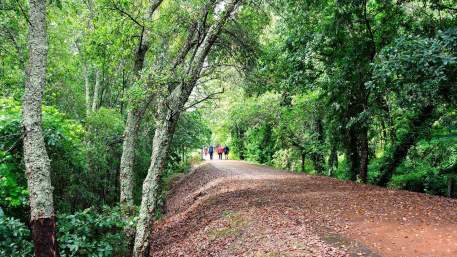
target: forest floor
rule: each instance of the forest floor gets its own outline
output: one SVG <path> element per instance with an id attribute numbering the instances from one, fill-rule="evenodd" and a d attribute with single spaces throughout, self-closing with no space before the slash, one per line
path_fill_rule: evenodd
<path id="1" fill-rule="evenodd" d="M 332 178 L 290 173 L 263 166 L 253 165 L 237 161 L 211 161 L 202 164 L 176 182 L 166 204 L 166 216 L 155 224 L 151 256 L 345 256 L 422 256 L 453 257 L 457 256 L 457 200 L 404 191 L 394 190 L 336 180 Z"/>

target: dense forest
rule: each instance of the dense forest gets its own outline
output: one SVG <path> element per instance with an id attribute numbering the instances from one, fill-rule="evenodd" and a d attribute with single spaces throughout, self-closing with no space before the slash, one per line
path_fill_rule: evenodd
<path id="1" fill-rule="evenodd" d="M 456 198 L 457 176 L 457 3 L 452 0 L 185 0 L 3 0 L 0 6 L 0 256 L 115 256 L 148 256 L 153 221 L 161 218 L 162 210 L 171 182 L 200 160 L 202 147 L 212 144 L 230 145 L 230 158 L 244 160 L 287 170 Z"/>

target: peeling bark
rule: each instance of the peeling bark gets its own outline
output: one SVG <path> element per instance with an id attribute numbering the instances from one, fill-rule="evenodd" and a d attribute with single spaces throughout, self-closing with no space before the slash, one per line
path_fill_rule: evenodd
<path id="1" fill-rule="evenodd" d="M 34 242 L 34 252 L 36 257 L 40 256 L 41 257 L 52 257 L 59 256 L 57 250 L 56 225 L 56 221 L 54 216 L 50 218 L 42 218 L 35 220 L 31 221 L 32 234 L 32 238 Z"/>
<path id="2" fill-rule="evenodd" d="M 29 7 L 30 26 L 28 38 L 29 57 L 23 102 L 22 120 L 24 131 L 24 160 L 30 200 L 32 233 L 32 237 L 34 242 L 35 256 L 40 257 L 44 257 L 59 256 L 56 238 L 55 217 L 53 203 L 53 189 L 51 184 L 50 171 L 50 161 L 46 151 L 44 139 L 42 133 L 42 98 L 45 84 L 48 46 L 46 31 L 46 2 L 39 0 L 29 0 Z"/>

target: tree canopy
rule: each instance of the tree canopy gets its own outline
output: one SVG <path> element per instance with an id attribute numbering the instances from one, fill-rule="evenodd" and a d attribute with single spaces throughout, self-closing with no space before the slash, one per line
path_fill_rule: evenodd
<path id="1" fill-rule="evenodd" d="M 231 158 L 269 165 L 288 170 L 456 198 L 457 129 L 457 4 L 452 0 L 322 0 L 164 0 L 130 1 L 122 0 L 46 1 L 44 15 L 46 55 L 44 64 L 33 64 L 38 25 L 34 24 L 36 0 L 5 0 L 0 6 L 0 231 L 18 230 L 22 241 L 29 242 L 32 236 L 24 225 L 30 226 L 31 180 L 25 172 L 30 163 L 27 154 L 27 129 L 30 103 L 39 106 L 35 122 L 29 123 L 40 129 L 50 162 L 49 171 L 57 221 L 61 256 L 119 256 L 133 250 L 135 256 L 147 256 L 152 220 L 160 216 L 170 183 L 201 158 L 201 149 L 212 144 L 229 145 Z M 44 72 L 42 98 L 28 95 L 33 78 L 33 66 Z M 0 250 L 0 255 L 28 256 L 34 248 L 30 245 L 19 243 Z M 95 235 L 100 228 L 105 236 L 100 239 L 69 238 L 71 233 Z M 78 230 L 77 222 L 89 222 L 89 231 Z M 110 212 L 102 205 L 114 208 L 112 219 L 101 225 Z M 115 245 L 115 240 L 125 240 L 129 243 Z"/>

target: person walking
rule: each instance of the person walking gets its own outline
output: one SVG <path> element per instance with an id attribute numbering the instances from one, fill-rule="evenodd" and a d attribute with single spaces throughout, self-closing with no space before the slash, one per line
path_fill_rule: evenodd
<path id="1" fill-rule="evenodd" d="M 204 153 L 205 159 L 208 154 L 208 147 L 205 146 L 204 149 Z"/>
<path id="2" fill-rule="evenodd" d="M 214 160 L 213 159 L 214 148 L 213 145 L 210 145 L 208 149 L 208 151 L 210 156 L 210 160 Z"/>
<path id="3" fill-rule="evenodd" d="M 219 160 L 220 160 L 224 159 L 222 157 L 224 150 L 222 146 L 220 144 L 217 149 L 218 157 L 219 155 Z"/>
<path id="4" fill-rule="evenodd" d="M 230 150 L 228 146 L 226 144 L 223 149 L 224 151 L 225 159 L 228 160 L 228 158 L 229 150 Z"/>

